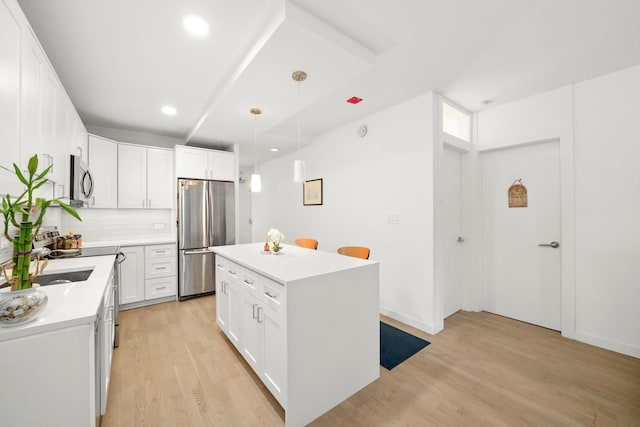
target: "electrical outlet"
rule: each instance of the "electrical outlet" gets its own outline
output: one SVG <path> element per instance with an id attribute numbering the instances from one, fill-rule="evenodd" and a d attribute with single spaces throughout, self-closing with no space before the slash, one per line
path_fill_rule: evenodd
<path id="1" fill-rule="evenodd" d="M 164 230 L 165 228 L 165 224 L 163 223 L 155 223 L 154 226 L 154 230 L 159 231 Z"/>
<path id="2" fill-rule="evenodd" d="M 393 224 L 395 225 L 400 224 L 400 215 L 398 214 L 388 214 L 387 217 L 387 224 Z"/>

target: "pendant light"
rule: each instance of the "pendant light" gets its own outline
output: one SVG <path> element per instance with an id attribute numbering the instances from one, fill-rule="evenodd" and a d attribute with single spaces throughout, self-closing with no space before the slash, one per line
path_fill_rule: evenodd
<path id="1" fill-rule="evenodd" d="M 251 108 L 250 112 L 254 117 L 254 172 L 251 176 L 250 187 L 250 192 L 261 192 L 261 177 L 258 173 L 257 158 L 257 119 L 262 111 L 258 108 Z"/>
<path id="2" fill-rule="evenodd" d="M 300 90 L 301 82 L 305 81 L 307 77 L 307 73 L 303 71 L 296 71 L 292 73 L 292 79 L 298 83 L 298 111 L 297 115 L 298 121 L 298 159 L 294 161 L 294 172 L 293 183 L 301 183 L 305 181 L 306 170 L 306 165 L 303 159 L 302 161 L 301 142 L 301 121 L 300 114 L 301 110 L 300 97 Z"/>

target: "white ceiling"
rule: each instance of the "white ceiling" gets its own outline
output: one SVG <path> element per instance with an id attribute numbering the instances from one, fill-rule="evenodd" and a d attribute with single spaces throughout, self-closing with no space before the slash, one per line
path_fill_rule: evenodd
<path id="1" fill-rule="evenodd" d="M 304 144 L 323 132 L 429 91 L 437 91 L 470 110 L 482 109 L 484 100 L 502 103 L 628 67 L 640 64 L 640 0 L 400 0 L 392 2 L 387 0 L 184 0 L 180 1 L 128 0 L 18 0 L 39 38 L 85 124 L 175 136 L 190 142 L 219 147 L 240 143 L 242 168 L 253 163 L 254 121 L 248 109 L 259 106 L 264 112 L 257 122 L 260 162 L 297 148 L 297 124 L 300 117 Z M 205 39 L 194 39 L 183 31 L 181 19 L 187 13 L 198 13 L 209 21 L 211 31 Z M 300 68 L 310 76 L 298 89 L 290 74 Z M 178 115 L 168 118 L 160 113 L 161 105 L 175 105 Z M 364 99 L 358 106 L 344 102 L 353 95 Z M 281 148 L 280 154 L 267 151 L 271 147 Z"/>

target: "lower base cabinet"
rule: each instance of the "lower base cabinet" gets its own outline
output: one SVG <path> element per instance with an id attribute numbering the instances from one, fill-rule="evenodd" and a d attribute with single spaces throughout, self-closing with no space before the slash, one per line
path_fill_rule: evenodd
<path id="1" fill-rule="evenodd" d="M 177 296 L 177 253 L 175 244 L 122 247 L 122 251 L 127 257 L 121 265 L 120 292 L 120 303 L 123 309 L 132 308 L 153 303 L 166 301 L 166 298 Z"/>
<path id="2" fill-rule="evenodd" d="M 286 409 L 286 328 L 285 317 L 269 306 L 269 295 L 276 295 L 270 290 L 275 287 L 280 288 L 278 295 L 281 299 L 284 295 L 284 287 L 266 278 L 260 276 L 224 258 L 216 257 L 216 293 L 217 323 L 227 335 L 230 340 L 282 406 Z"/>

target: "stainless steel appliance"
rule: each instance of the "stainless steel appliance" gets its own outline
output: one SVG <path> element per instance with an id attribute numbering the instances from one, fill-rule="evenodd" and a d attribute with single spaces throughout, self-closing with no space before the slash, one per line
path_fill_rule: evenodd
<path id="1" fill-rule="evenodd" d="M 178 179 L 178 245 L 179 250 L 178 259 L 178 296 L 180 300 L 215 292 L 215 281 L 214 254 L 208 251 L 208 247 L 214 246 L 235 244 L 235 191 L 233 182 L 185 179 Z"/>
<path id="2" fill-rule="evenodd" d="M 70 162 L 70 204 L 75 207 L 90 206 L 91 204 L 91 200 L 94 189 L 94 180 L 87 164 L 83 161 L 81 157 L 77 155 L 71 155 Z"/>

